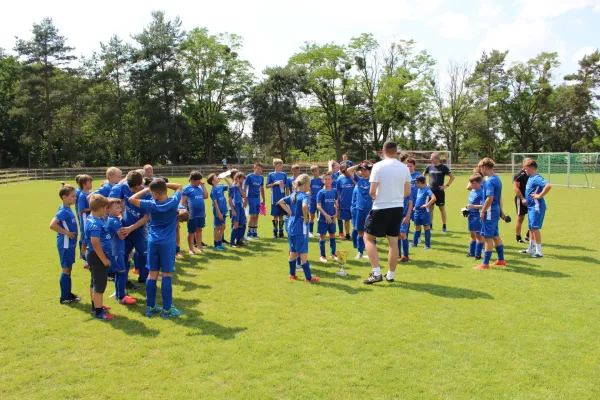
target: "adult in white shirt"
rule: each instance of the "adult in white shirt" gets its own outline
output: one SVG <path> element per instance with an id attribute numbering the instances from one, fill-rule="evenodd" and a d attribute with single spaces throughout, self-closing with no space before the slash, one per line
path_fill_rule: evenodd
<path id="1" fill-rule="evenodd" d="M 385 142 L 383 150 L 384 159 L 374 165 L 370 179 L 370 195 L 374 201 L 372 210 L 367 217 L 365 224 L 365 241 L 367 253 L 372 267 L 372 273 L 363 283 L 368 284 L 384 281 L 379 264 L 379 258 L 375 242 L 376 237 L 387 237 L 389 248 L 388 257 L 389 269 L 385 277 L 388 282 L 393 282 L 399 253 L 398 240 L 403 213 L 404 198 L 411 195 L 411 181 L 410 172 L 407 166 L 396 159 L 397 151 L 397 145 L 393 142 Z"/>

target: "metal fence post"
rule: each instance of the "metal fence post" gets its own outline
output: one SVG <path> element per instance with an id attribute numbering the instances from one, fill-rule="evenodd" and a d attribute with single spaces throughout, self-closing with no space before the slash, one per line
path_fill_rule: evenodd
<path id="1" fill-rule="evenodd" d="M 6 176 L 6 184 L 8 185 L 9 182 L 8 171 L 5 172 Z"/>

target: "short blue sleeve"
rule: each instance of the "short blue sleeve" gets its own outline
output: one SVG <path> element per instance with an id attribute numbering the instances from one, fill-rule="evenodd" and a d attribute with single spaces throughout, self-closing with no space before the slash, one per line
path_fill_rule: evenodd
<path id="1" fill-rule="evenodd" d="M 144 210 L 149 213 L 154 212 L 156 209 L 156 204 L 154 200 L 140 200 L 140 208 Z"/>
<path id="2" fill-rule="evenodd" d="M 88 230 L 87 231 L 88 238 L 97 237 L 95 238 L 100 238 L 101 236 L 101 228 L 98 224 L 94 223 L 91 223 Z"/>
<path id="3" fill-rule="evenodd" d="M 122 186 L 120 185 L 114 185 L 111 190 L 108 196 L 110 198 L 115 198 L 122 199 Z"/>
<path id="4" fill-rule="evenodd" d="M 324 194 L 322 193 L 324 192 L 319 191 L 317 195 L 317 199 L 316 200 L 318 204 L 322 203 Z"/>
<path id="5" fill-rule="evenodd" d="M 55 216 L 56 219 L 62 222 L 62 221 L 66 221 L 67 217 L 66 212 L 66 210 L 61 208 L 57 213 Z"/>
<path id="6" fill-rule="evenodd" d="M 176 200 L 178 202 L 180 202 L 182 197 L 182 192 L 178 191 L 176 191 L 172 196 L 172 198 Z"/>
<path id="7" fill-rule="evenodd" d="M 305 196 L 302 201 L 302 203 L 308 205 L 310 202 L 310 198 L 307 196 Z"/>
<path id="8" fill-rule="evenodd" d="M 268 176 L 267 181 L 267 185 L 274 183 L 273 178 L 273 173 L 270 173 Z"/>
<path id="9" fill-rule="evenodd" d="M 182 194 L 186 196 L 189 196 L 193 189 L 191 185 L 188 185 L 183 189 Z"/>
<path id="10" fill-rule="evenodd" d="M 80 212 L 85 209 L 88 209 L 89 207 L 89 203 L 87 200 L 87 195 L 84 193 L 82 193 L 77 200 L 77 207 Z"/>

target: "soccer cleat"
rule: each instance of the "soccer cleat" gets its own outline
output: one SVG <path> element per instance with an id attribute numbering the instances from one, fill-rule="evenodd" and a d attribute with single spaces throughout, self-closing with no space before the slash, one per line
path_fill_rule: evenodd
<path id="1" fill-rule="evenodd" d="M 238 243 L 237 246 L 240 247 L 247 247 L 247 243 L 244 241 L 242 241 Z"/>
<path id="2" fill-rule="evenodd" d="M 228 240 L 224 239 L 221 241 L 225 244 L 229 245 L 230 244 Z"/>
<path id="3" fill-rule="evenodd" d="M 108 275 L 107 277 L 107 281 L 110 282 L 114 282 L 115 278 L 114 275 Z"/>
<path id="4" fill-rule="evenodd" d="M 475 255 L 473 254 L 469 254 L 471 253 L 468 254 L 464 257 L 469 258 L 475 257 Z"/>
<path id="5" fill-rule="evenodd" d="M 115 318 L 115 316 L 114 315 L 109 313 L 105 310 L 104 310 L 98 315 L 94 315 L 94 318 L 105 321 L 109 321 Z"/>
<path id="6" fill-rule="evenodd" d="M 384 280 L 385 280 L 390 283 L 393 283 L 394 282 L 394 278 L 388 278 L 387 275 L 388 274 L 384 275 Z"/>
<path id="7" fill-rule="evenodd" d="M 312 232 L 310 233 L 309 234 L 309 238 L 314 238 L 314 234 Z"/>
<path id="8" fill-rule="evenodd" d="M 429 250 L 432 248 L 429 246 L 424 246 L 423 250 Z"/>
<path id="9" fill-rule="evenodd" d="M 259 240 L 262 238 L 258 235 L 257 235 L 253 237 L 253 239 L 258 240 Z"/>
<path id="10" fill-rule="evenodd" d="M 417 247 L 417 243 L 416 245 L 413 241 L 413 243 L 410 243 L 410 247 L 412 248 L 416 248 Z"/>
<path id="11" fill-rule="evenodd" d="M 526 242 L 521 239 L 518 239 L 517 242 L 519 244 L 525 244 Z"/>
<path id="12" fill-rule="evenodd" d="M 482 258 L 482 256 L 475 256 L 474 259 L 477 260 L 481 260 Z"/>
<path id="13" fill-rule="evenodd" d="M 322 256 L 321 256 L 319 260 L 324 263 L 327 263 L 328 261 L 326 257 Z"/>
<path id="14" fill-rule="evenodd" d="M 359 253 L 356 254 L 355 259 L 358 260 L 362 258 L 363 256 L 363 254 L 359 252 Z"/>
<path id="15" fill-rule="evenodd" d="M 287 278 L 290 280 L 296 280 L 298 279 L 297 275 L 291 275 Z"/>
<path id="16" fill-rule="evenodd" d="M 70 295 L 69 299 L 75 302 L 77 302 L 81 301 L 81 297 L 73 293 L 70 293 Z"/>
<path id="17" fill-rule="evenodd" d="M 441 233 L 446 233 L 447 231 L 447 229 L 446 228 L 442 228 Z"/>
<path id="18" fill-rule="evenodd" d="M 182 259 L 184 258 L 183 254 L 179 253 L 176 253 L 176 259 Z"/>
<path id="19" fill-rule="evenodd" d="M 180 316 L 184 314 L 184 312 L 180 310 L 179 310 L 174 306 L 170 306 L 172 307 L 168 310 L 164 310 L 164 308 L 161 313 L 161 318 L 175 318 Z"/>
<path id="20" fill-rule="evenodd" d="M 105 311 L 111 310 L 110 309 L 110 307 L 105 305 L 101 308 Z M 95 307 L 92 306 L 91 308 L 91 312 L 94 313 L 95 311 Z"/>
<path id="21" fill-rule="evenodd" d="M 529 242 L 530 240 L 529 236 L 526 236 L 525 239 L 526 242 Z"/>
<path id="22" fill-rule="evenodd" d="M 490 269 L 490 268 L 489 264 L 481 264 L 472 268 L 475 268 L 473 269 L 479 270 Z"/>
<path id="23" fill-rule="evenodd" d="M 535 254 L 532 252 L 528 250 L 530 249 L 524 249 L 526 250 L 522 250 L 518 252 L 522 254 L 527 254 L 531 255 Z"/>
<path id="24" fill-rule="evenodd" d="M 374 275 L 374 273 L 371 273 L 367 279 L 362 282 L 365 284 L 372 284 L 383 281 L 383 278 L 381 274 L 379 275 Z"/>
<path id="25" fill-rule="evenodd" d="M 117 302 L 119 302 L 119 304 L 126 305 L 135 305 L 136 303 L 136 299 L 132 297 L 128 296 L 125 296 Z"/>
<path id="26" fill-rule="evenodd" d="M 196 254 L 193 250 L 190 250 L 189 253 L 190 256 L 192 256 Z"/>
<path id="27" fill-rule="evenodd" d="M 400 261 L 401 263 L 405 263 L 409 262 L 410 258 L 409 260 L 409 257 L 403 256 Z"/>
<path id="28" fill-rule="evenodd" d="M 249 236 L 247 238 L 246 236 L 246 241 L 249 242 L 251 242 L 253 239 L 253 237 Z"/>
<path id="29" fill-rule="evenodd" d="M 333 261 L 338 261 L 338 256 L 336 254 L 332 254 L 331 257 L 331 259 L 335 260 Z"/>
<path id="30" fill-rule="evenodd" d="M 127 281 L 126 285 L 126 289 L 131 290 L 139 290 L 140 288 L 140 286 L 136 285 L 130 281 Z"/>
<path id="31" fill-rule="evenodd" d="M 504 260 L 498 260 L 494 262 L 493 266 L 505 267 L 506 265 L 506 261 Z"/>
<path id="32" fill-rule="evenodd" d="M 136 275 L 139 275 L 139 270 L 138 269 L 134 269 L 133 273 Z"/>
<path id="33" fill-rule="evenodd" d="M 530 257 L 533 258 L 543 258 L 543 255 L 539 253 L 535 252 L 537 253 L 535 253 Z"/>
<path id="34" fill-rule="evenodd" d="M 162 311 L 162 308 L 157 306 L 151 307 L 148 306 L 146 307 L 145 316 L 150 318 L 154 314 L 158 313 Z"/>
<path id="35" fill-rule="evenodd" d="M 60 303 L 61 305 L 65 305 L 70 304 L 74 302 L 74 300 L 73 300 L 69 298 L 70 299 L 60 299 Z"/>
<path id="36" fill-rule="evenodd" d="M 369 258 L 367 254 L 365 254 L 361 257 L 364 259 L 369 259 Z"/>
<path id="37" fill-rule="evenodd" d="M 344 238 L 345 238 L 344 234 L 345 233 L 341 232 L 339 233 L 339 237 L 343 239 Z"/>
<path id="38" fill-rule="evenodd" d="M 273 238 L 276 239 L 278 238 L 278 235 L 275 231 L 273 234 Z"/>
<path id="39" fill-rule="evenodd" d="M 279 238 L 284 238 L 284 233 L 283 232 L 279 232 Z"/>
<path id="40" fill-rule="evenodd" d="M 318 282 L 320 281 L 320 277 L 316 276 L 314 276 L 310 279 L 312 280 L 305 279 L 305 282 Z"/>
<path id="41" fill-rule="evenodd" d="M 346 234 L 345 236 L 345 240 L 347 241 L 351 241 L 352 239 L 350 234 Z"/>

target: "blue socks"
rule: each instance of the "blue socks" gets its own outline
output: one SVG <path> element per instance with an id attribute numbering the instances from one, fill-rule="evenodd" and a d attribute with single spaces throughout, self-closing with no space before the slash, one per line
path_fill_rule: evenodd
<path id="1" fill-rule="evenodd" d="M 476 246 L 477 242 L 473 241 L 471 241 L 469 245 L 469 255 L 475 255 Z"/>
<path id="2" fill-rule="evenodd" d="M 421 235 L 421 230 L 417 230 L 414 232 L 413 239 L 413 243 L 415 246 L 418 245 L 419 240 Z"/>
<path id="3" fill-rule="evenodd" d="M 319 243 L 321 257 L 325 257 L 325 242 L 324 240 L 320 240 Z"/>
<path id="4" fill-rule="evenodd" d="M 179 254 L 181 250 L 180 247 L 180 246 L 176 246 L 176 255 L 178 252 Z"/>
<path id="5" fill-rule="evenodd" d="M 482 253 L 484 245 L 484 244 L 482 241 L 481 243 L 477 242 L 475 248 L 475 255 L 476 257 L 480 257 Z"/>
<path id="6" fill-rule="evenodd" d="M 362 254 L 365 250 L 365 246 L 364 237 L 362 236 L 358 236 L 357 243 L 357 248 L 358 252 Z"/>
<path id="7" fill-rule="evenodd" d="M 167 311 L 171 309 L 172 305 L 172 277 L 168 276 L 164 276 L 162 280 L 161 287 L 162 296 L 163 300 L 163 309 Z"/>
<path id="8" fill-rule="evenodd" d="M 430 247 L 431 247 L 431 229 L 427 230 L 425 230 L 425 246 Z"/>
<path id="9" fill-rule="evenodd" d="M 67 274 L 63 273 L 61 273 L 60 280 L 59 279 L 61 295 L 61 300 L 67 300 L 70 298 L 71 290 L 71 276 Z"/>
<path id="10" fill-rule="evenodd" d="M 504 261 L 504 245 L 500 245 L 496 247 L 496 251 L 498 255 L 498 260 L 500 261 Z"/>
<path id="11" fill-rule="evenodd" d="M 489 265 L 491 259 L 492 253 L 492 251 L 485 251 L 484 254 L 483 264 Z"/>
<path id="12" fill-rule="evenodd" d="M 121 272 L 117 272 L 115 279 L 116 293 L 117 299 L 122 299 L 126 294 L 127 272 L 128 271 L 119 271 Z"/>
<path id="13" fill-rule="evenodd" d="M 314 222 L 309 222 L 309 232 L 312 233 L 313 233 L 314 227 Z"/>
<path id="14" fill-rule="evenodd" d="M 334 238 L 330 238 L 329 241 L 330 243 L 331 255 L 335 255 L 336 253 L 336 239 Z"/>
<path id="15" fill-rule="evenodd" d="M 301 264 L 301 266 L 303 270 L 305 275 L 305 279 L 310 281 L 312 278 L 311 272 L 310 269 L 310 265 L 308 261 L 304 264 Z"/>
<path id="16" fill-rule="evenodd" d="M 342 234 L 343 232 L 344 224 L 343 220 L 339 219 L 338 220 L 338 225 L 339 233 Z"/>
<path id="17" fill-rule="evenodd" d="M 151 307 L 152 308 L 156 306 L 156 305 L 157 284 L 156 280 L 151 279 L 147 279 L 146 284 L 146 299 L 147 307 Z"/>
<path id="18" fill-rule="evenodd" d="M 290 276 L 295 276 L 296 274 L 296 260 L 291 260 L 293 261 L 289 261 L 289 268 Z"/>
<path id="19" fill-rule="evenodd" d="M 296 264 L 299 265 L 301 265 L 301 259 L 298 255 L 296 259 Z"/>
<path id="20" fill-rule="evenodd" d="M 352 232 L 352 238 L 353 246 L 356 250 L 358 247 L 358 231 L 355 229 L 353 229 Z"/>
<path id="21" fill-rule="evenodd" d="M 403 240 L 402 239 L 402 244 L 403 252 L 404 256 L 408 258 L 409 256 L 409 242 L 408 238 Z"/>

